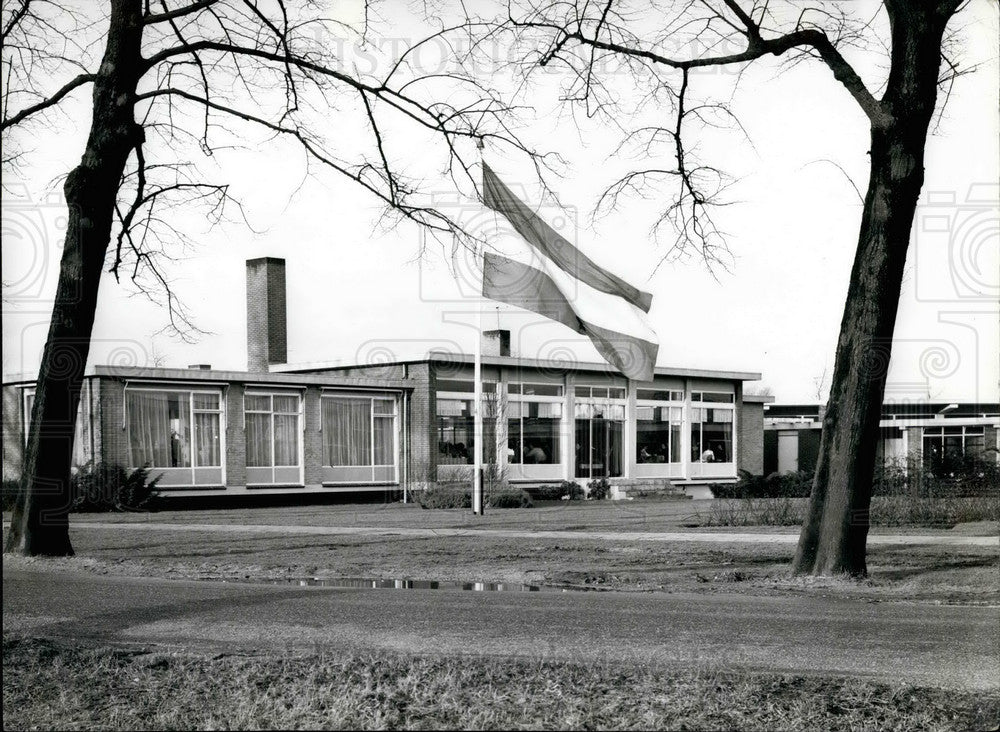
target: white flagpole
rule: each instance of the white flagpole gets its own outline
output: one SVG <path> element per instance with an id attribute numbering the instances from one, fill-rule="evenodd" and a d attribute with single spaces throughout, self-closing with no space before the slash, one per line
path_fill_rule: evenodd
<path id="1" fill-rule="evenodd" d="M 476 323 L 477 331 L 474 362 L 474 472 L 472 506 L 475 515 L 483 515 L 483 486 L 482 475 L 483 459 L 482 368 L 483 298 L 482 281 L 476 298 L 477 310 L 477 319 Z M 480 138 L 475 142 L 482 162 L 484 141 Z M 485 262 L 482 258 L 483 266 L 482 278 L 485 278 Z"/>
<path id="2" fill-rule="evenodd" d="M 481 293 L 477 301 L 477 326 L 476 349 L 474 363 L 474 476 L 472 505 L 474 514 L 483 515 L 483 483 L 482 478 L 483 456 L 483 422 L 482 405 L 483 401 L 482 386 L 482 298 Z"/>

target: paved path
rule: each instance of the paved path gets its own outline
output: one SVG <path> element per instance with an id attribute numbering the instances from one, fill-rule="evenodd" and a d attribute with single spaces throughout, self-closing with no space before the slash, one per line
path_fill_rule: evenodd
<path id="1" fill-rule="evenodd" d="M 781 672 L 834 674 L 954 688 L 997 689 L 1000 685 L 1000 608 L 869 602 L 833 597 L 764 597 L 718 594 L 524 592 L 479 593 L 450 590 L 368 590 L 119 577 L 7 567 L 3 571 L 3 632 L 208 651 L 262 650 L 340 652 L 381 649 L 417 653 L 480 654 L 568 660 L 590 663 L 608 660 L 648 665 L 752 669 Z"/>
<path id="2" fill-rule="evenodd" d="M 285 525 L 140 522 L 81 522 L 72 523 L 72 530 L 100 529 L 105 530 L 177 531 L 193 531 L 211 533 L 250 533 L 292 535 L 344 535 L 434 537 L 482 537 L 532 539 L 575 539 L 666 542 L 732 543 L 769 544 L 795 544 L 798 540 L 798 533 L 769 534 L 762 533 L 706 532 L 659 532 L 535 530 L 444 528 Z M 868 534 L 868 545 L 924 545 L 1000 547 L 1000 536 L 930 535 L 892 535 Z"/>

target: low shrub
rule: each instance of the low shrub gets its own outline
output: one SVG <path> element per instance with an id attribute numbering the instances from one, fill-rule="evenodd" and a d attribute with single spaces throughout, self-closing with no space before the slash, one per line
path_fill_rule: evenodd
<path id="1" fill-rule="evenodd" d="M 507 508 L 529 508 L 533 506 L 532 498 L 526 491 L 509 488 L 489 495 L 489 506 L 496 509 Z"/>
<path id="2" fill-rule="evenodd" d="M 575 481 L 562 481 L 559 488 L 561 489 L 560 498 L 568 497 L 568 500 L 583 500 L 585 497 L 585 490 Z"/>
<path id="3" fill-rule="evenodd" d="M 561 499 L 563 495 L 566 495 L 566 490 L 561 482 L 558 484 L 546 484 L 527 487 L 525 489 L 535 501 L 557 501 Z"/>
<path id="4" fill-rule="evenodd" d="M 750 498 L 716 501 L 712 503 L 708 512 L 704 519 L 704 525 L 711 526 L 784 526 L 799 525 L 804 521 L 806 501 L 786 496 L 775 498 Z"/>
<path id="5" fill-rule="evenodd" d="M 602 479 L 593 480 L 588 483 L 588 491 L 587 498 L 594 500 L 604 500 L 608 495 L 610 491 L 610 484 L 606 478 L 600 478 Z"/>
<path id="6" fill-rule="evenodd" d="M 72 510 L 84 512 L 127 511 L 136 511 L 147 510 L 151 501 L 158 495 L 157 485 L 162 476 L 149 479 L 150 470 L 144 467 L 131 470 L 116 464 L 99 463 L 95 465 L 86 464 L 71 480 Z"/>
<path id="7" fill-rule="evenodd" d="M 439 509 L 472 508 L 472 494 L 471 489 L 459 487 L 445 486 L 436 486 L 416 493 L 416 501 L 423 509 Z"/>
<path id="8" fill-rule="evenodd" d="M 753 474 L 741 469 L 736 483 L 728 484 L 715 483 L 709 486 L 715 498 L 724 499 L 769 498 L 787 497 L 789 498 L 808 497 L 811 491 L 813 474 L 805 471 L 791 472 L 780 474 L 776 472 L 766 476 Z"/>

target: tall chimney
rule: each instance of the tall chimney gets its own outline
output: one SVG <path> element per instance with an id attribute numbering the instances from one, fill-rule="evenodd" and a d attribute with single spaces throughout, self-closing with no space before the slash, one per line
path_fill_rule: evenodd
<path id="1" fill-rule="evenodd" d="M 483 331 L 482 349 L 483 355 L 492 356 L 511 356 L 510 345 L 511 331 L 504 329 Z"/>
<path id="2" fill-rule="evenodd" d="M 286 363 L 287 359 L 286 307 L 285 259 L 265 257 L 246 261 L 247 287 L 247 346 L 248 368 L 249 372 L 267 372 L 270 364 Z"/>

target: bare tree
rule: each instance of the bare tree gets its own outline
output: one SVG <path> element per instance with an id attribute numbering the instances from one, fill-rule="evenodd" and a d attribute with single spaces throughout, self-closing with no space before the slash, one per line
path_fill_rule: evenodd
<path id="1" fill-rule="evenodd" d="M 854 20 L 848 13 L 854 3 L 806 5 L 769 0 L 699 0 L 657 4 L 641 0 L 529 0 L 512 4 L 498 21 L 474 19 L 472 25 L 487 24 L 491 38 L 505 36 L 521 50 L 514 55 L 526 80 L 545 66 L 564 70 L 561 100 L 576 113 L 595 116 L 623 131 L 623 146 L 637 149 L 644 163 L 612 182 L 597 209 L 613 208 L 624 195 L 664 199 L 654 231 L 672 232 L 668 257 L 698 256 L 711 264 L 728 264 L 727 238 L 712 218 L 729 182 L 722 170 L 698 158 L 691 140 L 698 128 L 736 122 L 727 104 L 700 100 L 693 89 L 707 77 L 697 72 L 708 67 L 735 67 L 737 85 L 746 65 L 775 56 L 787 65 L 820 64 L 846 90 L 870 125 L 870 175 L 861 217 L 856 253 L 837 348 L 814 485 L 794 562 L 796 573 L 865 575 L 868 520 L 880 412 L 909 237 L 924 173 L 925 143 L 942 88 L 947 92 L 960 69 L 949 53 L 945 31 L 962 0 L 882 0 L 877 18 Z M 863 51 L 889 63 L 879 95 L 871 90 L 844 53 Z M 651 107 L 669 121 L 648 125 L 638 122 Z"/>
<path id="2" fill-rule="evenodd" d="M 68 224 L 50 327 L 40 366 L 20 490 L 5 551 L 52 555 L 72 554 L 68 531 L 69 484 L 72 437 L 95 316 L 100 277 L 105 266 L 161 301 L 178 331 L 191 325 L 172 292 L 160 264 L 184 238 L 176 225 L 178 211 L 199 204 L 211 222 L 242 215 L 226 184 L 207 179 L 195 163 L 233 145 L 242 131 L 254 129 L 296 145 L 310 173 L 343 176 L 382 202 L 394 220 L 412 222 L 445 237 L 466 235 L 457 222 L 419 199 L 420 180 L 398 156 L 417 139 L 441 147 L 437 171 L 471 181 L 466 159 L 473 142 L 489 139 L 525 150 L 507 126 L 511 112 L 487 86 L 470 77 L 435 70 L 424 75 L 412 62 L 417 49 L 446 30 L 436 23 L 421 40 L 404 43 L 385 74 L 361 73 L 338 55 L 338 39 L 364 45 L 372 31 L 368 12 L 355 23 L 325 16 L 324 4 L 306 0 L 115 0 L 104 3 L 45 0 L 3 2 L 2 31 L 4 164 L 9 171 L 24 163 L 30 135 L 42 125 L 58 126 L 61 106 L 85 92 L 92 96 L 92 118 L 82 159 L 65 177 Z M 362 132 L 353 138 L 344 131 L 351 123 Z"/>

